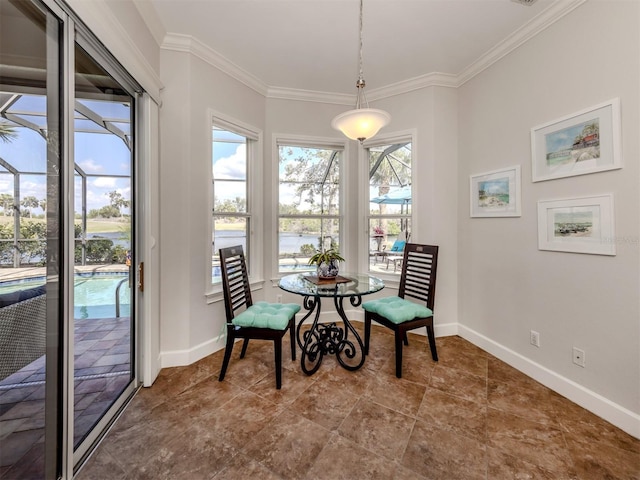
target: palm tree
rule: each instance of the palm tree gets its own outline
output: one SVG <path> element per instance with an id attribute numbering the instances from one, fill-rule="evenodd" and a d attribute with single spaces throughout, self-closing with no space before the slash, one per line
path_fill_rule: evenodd
<path id="1" fill-rule="evenodd" d="M 4 122 L 0 122 L 0 141 L 7 143 L 11 142 L 13 139 L 17 138 L 18 134 L 14 125 L 10 123 L 2 121 Z"/>

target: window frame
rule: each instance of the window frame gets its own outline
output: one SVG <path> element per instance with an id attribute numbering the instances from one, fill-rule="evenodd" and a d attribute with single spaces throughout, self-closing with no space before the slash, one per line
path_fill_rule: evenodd
<path id="1" fill-rule="evenodd" d="M 339 233 L 338 240 L 342 252 L 346 249 L 345 240 L 344 204 L 345 200 L 344 189 L 346 174 L 345 156 L 349 153 L 346 144 L 332 139 L 307 136 L 285 135 L 273 135 L 274 178 L 274 221 L 273 238 L 274 252 L 272 266 L 272 270 L 277 278 L 293 273 L 293 271 L 280 271 L 279 247 L 280 237 L 280 218 L 307 218 L 331 220 L 337 220 Z M 338 215 L 326 215 L 318 214 L 294 216 L 288 215 L 280 216 L 280 175 L 279 171 L 280 157 L 279 150 L 281 146 L 288 147 L 311 148 L 336 151 L 339 155 L 338 162 L 339 175 L 338 186 L 339 192 Z M 308 271 L 313 271 L 313 267 L 310 266 Z M 298 270 L 295 272 L 302 272 L 308 270 Z"/>
<path id="2" fill-rule="evenodd" d="M 416 134 L 413 130 L 393 134 L 377 136 L 373 139 L 363 142 L 361 152 L 362 163 L 361 161 L 362 215 L 363 222 L 359 242 L 363 252 L 361 258 L 362 271 L 384 278 L 392 283 L 399 282 L 400 276 L 400 271 L 379 272 L 371 270 L 370 257 L 370 247 L 371 237 L 369 227 L 373 219 L 384 218 L 390 219 L 405 218 L 409 220 L 411 227 L 410 237 L 409 241 L 415 241 L 416 232 L 419 228 L 416 222 L 416 209 L 412 206 L 419 203 L 417 191 L 413 187 L 417 177 L 418 165 L 415 161 L 417 155 Z M 373 216 L 370 212 L 370 152 L 371 148 L 389 145 L 399 144 L 404 143 L 411 145 L 411 171 L 410 180 L 412 200 L 411 213 L 407 215 L 393 214 Z"/>
<path id="3" fill-rule="evenodd" d="M 222 281 L 214 281 L 213 270 L 213 260 L 218 248 L 214 243 L 214 217 L 230 216 L 227 212 L 216 215 L 214 208 L 215 182 L 213 168 L 213 161 L 214 127 L 236 134 L 245 138 L 246 152 L 246 205 L 245 212 L 240 212 L 232 216 L 246 218 L 246 247 L 245 252 L 250 282 L 254 284 L 261 275 L 260 270 L 262 254 L 255 246 L 260 244 L 255 223 L 257 218 L 255 208 L 260 203 L 262 185 L 254 179 L 259 174 L 262 157 L 262 131 L 256 127 L 229 116 L 210 109 L 208 113 L 209 125 L 209 136 L 207 162 L 209 174 L 207 178 L 207 237 L 206 242 L 207 248 L 206 257 L 211 263 L 210 267 L 205 268 L 206 282 L 206 295 L 208 303 L 222 300 Z"/>

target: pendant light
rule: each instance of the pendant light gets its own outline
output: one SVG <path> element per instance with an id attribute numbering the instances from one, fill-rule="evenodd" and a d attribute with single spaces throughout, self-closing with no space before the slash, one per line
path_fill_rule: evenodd
<path id="1" fill-rule="evenodd" d="M 377 134 L 379 130 L 390 122 L 391 116 L 387 112 L 382 110 L 369 108 L 364 92 L 365 82 L 363 75 L 362 44 L 363 18 L 363 0 L 360 0 L 359 35 L 360 42 L 359 59 L 359 76 L 356 83 L 357 91 L 356 108 L 338 115 L 332 120 L 331 125 L 334 129 L 339 130 L 350 139 L 362 142 L 366 139 L 371 138 Z M 363 100 L 366 108 L 362 108 L 363 104 Z"/>

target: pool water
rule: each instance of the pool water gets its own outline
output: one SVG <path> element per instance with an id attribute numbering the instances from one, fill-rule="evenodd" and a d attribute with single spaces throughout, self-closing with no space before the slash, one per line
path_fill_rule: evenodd
<path id="1" fill-rule="evenodd" d="M 74 317 L 78 319 L 101 318 L 116 318 L 116 291 L 122 281 L 119 291 L 120 309 L 120 317 L 130 316 L 130 288 L 127 274 L 108 273 L 108 274 L 76 275 L 74 281 Z M 0 294 L 10 293 L 19 290 L 36 287 L 44 284 L 45 277 L 38 277 L 21 280 L 0 283 Z"/>

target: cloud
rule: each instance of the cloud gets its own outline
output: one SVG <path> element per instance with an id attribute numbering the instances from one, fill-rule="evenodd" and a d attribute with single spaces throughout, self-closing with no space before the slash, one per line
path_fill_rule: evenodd
<path id="1" fill-rule="evenodd" d="M 99 188 L 115 188 L 117 184 L 116 182 L 116 178 L 112 177 L 97 177 L 96 179 L 91 182 L 94 187 Z"/>
<path id="2" fill-rule="evenodd" d="M 216 160 L 213 165 L 213 171 L 214 179 L 246 179 L 246 144 L 240 144 L 233 155 Z"/>
<path id="3" fill-rule="evenodd" d="M 104 167 L 91 158 L 76 163 L 86 172 L 89 173 L 98 173 L 104 171 Z"/>

